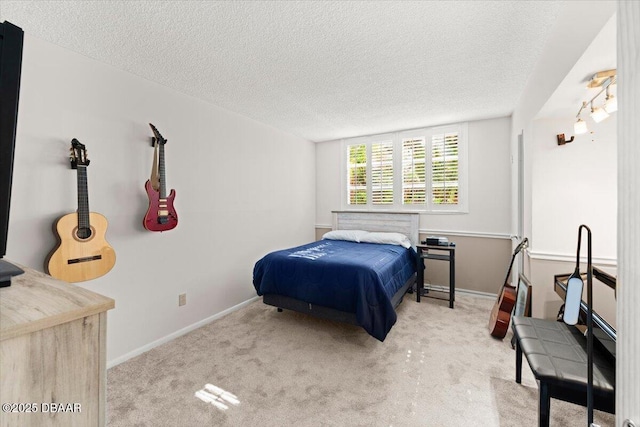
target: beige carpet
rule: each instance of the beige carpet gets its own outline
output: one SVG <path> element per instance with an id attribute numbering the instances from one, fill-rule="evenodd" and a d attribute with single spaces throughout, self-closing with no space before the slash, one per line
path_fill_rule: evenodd
<path id="1" fill-rule="evenodd" d="M 197 330 L 108 370 L 108 396 L 107 417 L 109 426 L 454 426 L 537 426 L 537 386 L 527 365 L 523 370 L 523 385 L 516 384 L 514 378 L 515 354 L 509 343 L 511 333 L 502 341 L 490 337 L 486 327 L 494 300 L 458 295 L 455 310 L 449 309 L 446 302 L 427 298 L 419 304 L 408 297 L 398 308 L 398 321 L 383 344 L 358 327 L 326 321 L 287 311 L 281 313 L 259 301 Z M 586 426 L 586 408 L 552 399 L 552 427 Z M 217 400 L 228 408 L 217 407 L 193 396 L 208 383 L 230 393 Z M 614 426 L 613 415 L 596 412 L 596 421 L 603 426 Z M 234 405 L 233 395 L 240 403 Z"/>

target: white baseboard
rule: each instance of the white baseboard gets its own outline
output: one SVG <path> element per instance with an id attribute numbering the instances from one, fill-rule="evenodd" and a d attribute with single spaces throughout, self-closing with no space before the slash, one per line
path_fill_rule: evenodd
<path id="1" fill-rule="evenodd" d="M 259 295 L 220 312 L 197 322 L 192 324 L 172 333 L 123 355 L 107 362 L 107 369 L 115 366 L 156 347 L 188 333 L 192 331 L 224 316 L 238 310 L 259 299 Z"/>
<path id="2" fill-rule="evenodd" d="M 457 294 L 464 294 L 476 296 L 486 298 L 495 299 L 497 298 L 497 294 L 490 293 L 479 291 L 460 288 L 456 287 L 455 292 Z M 424 284 L 425 289 L 429 289 L 434 291 L 447 292 L 449 291 L 449 286 L 441 285 Z"/>

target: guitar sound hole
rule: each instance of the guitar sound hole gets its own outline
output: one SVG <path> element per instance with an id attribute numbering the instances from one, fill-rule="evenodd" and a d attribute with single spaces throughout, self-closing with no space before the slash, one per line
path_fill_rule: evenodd
<path id="1" fill-rule="evenodd" d="M 91 235 L 92 233 L 90 228 L 79 228 L 77 232 L 77 235 L 79 239 L 88 239 Z"/>

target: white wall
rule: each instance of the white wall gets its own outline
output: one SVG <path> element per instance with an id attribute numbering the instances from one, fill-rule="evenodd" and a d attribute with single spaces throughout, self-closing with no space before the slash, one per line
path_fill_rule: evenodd
<path id="1" fill-rule="evenodd" d="M 312 143 L 87 58 L 27 35 L 25 42 L 11 216 L 7 258 L 42 271 L 44 259 L 56 242 L 51 226 L 57 217 L 76 210 L 76 172 L 69 168 L 68 153 L 72 137 L 86 144 L 91 162 L 88 171 L 90 209 L 108 217 L 107 239 L 118 254 L 115 268 L 104 277 L 80 285 L 116 300 L 116 308 L 108 313 L 108 361 L 119 361 L 153 342 L 256 296 L 251 273 L 255 261 L 272 249 L 304 243 L 314 239 L 315 201 L 315 149 Z M 150 233 L 141 226 L 148 202 L 143 186 L 150 173 L 153 153 L 148 122 L 154 123 L 166 138 L 167 186 L 176 189 L 175 205 L 179 216 L 179 227 L 166 233 Z M 187 292 L 187 306 L 178 307 L 178 294 Z"/>
<path id="2" fill-rule="evenodd" d="M 316 153 L 316 193 L 317 197 L 316 204 L 316 226 L 321 227 L 331 228 L 332 222 L 332 216 L 331 211 L 341 209 L 342 194 L 341 196 L 343 166 L 342 143 L 340 140 L 315 143 Z"/>
<path id="3" fill-rule="evenodd" d="M 512 115 L 511 148 L 514 158 L 518 160 L 518 135 L 524 132 L 525 157 L 524 232 L 524 236 L 531 236 L 532 184 L 531 180 L 533 145 L 533 121 L 535 117 L 610 18 L 615 12 L 616 2 L 599 0 L 597 1 L 580 1 L 564 2 L 562 11 L 549 38 L 546 42 L 546 47 L 527 82 Z M 517 232 L 518 216 L 517 202 L 518 180 L 517 161 L 514 161 L 511 173 L 513 183 L 512 192 L 512 231 Z M 532 249 L 536 244 L 532 242 Z"/>
<path id="4" fill-rule="evenodd" d="M 582 162 L 596 157 L 600 149 L 610 150 L 615 141 L 607 138 L 612 135 L 610 130 L 596 135 L 599 146 L 592 146 L 588 136 L 578 137 L 576 141 L 564 147 L 558 147 L 555 135 L 559 133 L 573 136 L 573 117 L 555 123 L 551 120 L 535 120 L 537 115 L 615 12 L 616 3 L 608 1 L 576 1 L 564 3 L 563 10 L 540 58 L 512 114 L 511 149 L 515 160 L 518 156 L 517 140 L 520 133 L 524 133 L 524 235 L 530 238 L 529 256 L 525 257 L 525 272 L 533 284 L 533 317 L 554 317 L 562 301 L 553 290 L 553 274 L 572 273 L 577 239 L 577 226 L 586 221 L 593 223 L 594 218 L 584 216 L 581 210 L 564 211 L 565 215 L 561 217 L 562 200 L 583 189 L 578 179 L 573 179 L 565 170 L 579 173 L 582 179 L 585 175 L 580 166 Z M 514 161 L 511 173 L 513 183 L 512 192 L 512 228 L 517 231 L 518 217 L 517 201 L 518 181 L 517 161 Z M 610 252 L 611 244 L 606 243 L 600 253 L 601 257 L 616 256 Z M 555 216 L 547 209 L 552 205 L 558 205 Z M 567 256 L 555 257 L 548 256 L 553 252 Z M 556 262 L 554 258 L 568 260 L 564 262 Z M 605 218 L 611 219 L 611 210 Z"/>
<path id="5" fill-rule="evenodd" d="M 420 214 L 420 230 L 438 231 L 444 234 L 449 232 L 508 235 L 510 228 L 511 183 L 510 178 L 510 140 L 511 121 L 509 117 L 469 122 L 468 127 L 468 147 L 469 213 L 461 214 Z M 341 179 L 344 159 L 341 140 L 316 143 L 316 164 L 317 176 L 316 191 L 318 196 L 316 218 L 316 226 L 331 226 L 331 210 L 341 209 L 341 194 L 342 186 Z"/>
<path id="6" fill-rule="evenodd" d="M 555 119 L 542 119 L 534 121 L 532 141 L 532 169 L 531 173 L 532 189 L 531 209 L 532 215 L 532 242 L 535 256 L 563 256 L 574 259 L 576 250 L 578 227 L 582 224 L 588 225 L 593 234 L 593 258 L 615 263 L 616 258 L 617 210 L 617 116 L 614 112 L 607 120 L 597 124 L 588 119 L 591 133 L 576 136 L 572 143 L 561 146 L 557 145 L 556 134 L 561 133 L 572 136 L 574 117 Z M 586 245 L 582 254 L 586 256 Z"/>

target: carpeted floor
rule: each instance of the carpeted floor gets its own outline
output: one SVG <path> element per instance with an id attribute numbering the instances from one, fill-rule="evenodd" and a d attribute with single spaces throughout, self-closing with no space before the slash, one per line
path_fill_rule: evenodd
<path id="1" fill-rule="evenodd" d="M 456 307 L 452 311 L 444 301 L 425 298 L 419 305 L 409 294 L 398 308 L 398 321 L 382 344 L 358 327 L 326 321 L 287 311 L 280 313 L 258 301 L 219 320 L 110 369 L 108 373 L 108 426 L 454 426 L 537 426 L 537 387 L 525 360 L 522 385 L 514 383 L 515 355 L 509 344 L 511 331 L 503 341 L 490 337 L 487 327 L 493 300 L 456 294 Z M 552 427 L 586 426 L 586 408 L 552 399 Z M 228 393 L 217 400 L 218 406 L 205 402 L 193 395 L 209 383 Z M 603 426 L 614 426 L 614 416 L 596 411 L 596 421 Z"/>

